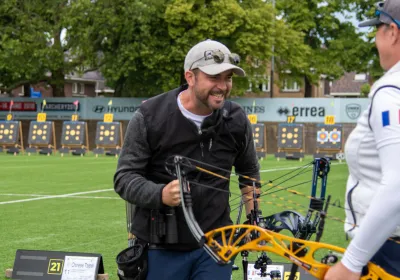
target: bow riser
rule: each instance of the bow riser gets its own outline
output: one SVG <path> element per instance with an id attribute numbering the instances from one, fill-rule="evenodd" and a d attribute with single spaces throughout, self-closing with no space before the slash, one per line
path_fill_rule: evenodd
<path id="1" fill-rule="evenodd" d="M 220 259 L 220 263 L 227 263 L 235 255 L 242 251 L 261 251 L 274 253 L 286 259 L 302 268 L 318 279 L 323 279 L 330 266 L 315 259 L 315 253 L 320 250 L 327 250 L 343 254 L 346 250 L 340 247 L 328 244 L 317 242 L 303 240 L 290 237 L 254 226 L 250 225 L 235 225 L 220 228 L 209 232 L 204 235 L 206 243 Z M 368 263 L 368 275 L 361 277 L 361 280 L 399 280 L 399 279 L 387 273 L 382 269 L 373 263 Z M 242 242 L 250 232 L 257 232 L 257 238 L 245 243 Z M 307 250 L 303 257 L 295 256 L 301 250 Z M 239 230 L 242 234 L 236 238 L 233 233 Z M 221 242 L 215 240 L 213 236 L 220 236 Z M 301 244 L 300 248 L 293 244 Z"/>

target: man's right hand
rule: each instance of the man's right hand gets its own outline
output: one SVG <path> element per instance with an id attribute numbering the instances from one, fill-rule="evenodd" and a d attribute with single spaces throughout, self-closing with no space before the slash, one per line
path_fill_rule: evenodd
<path id="1" fill-rule="evenodd" d="M 179 181 L 177 180 L 173 180 L 164 187 L 162 191 L 162 200 L 163 204 L 164 204 L 171 207 L 178 206 L 181 202 L 180 194 Z"/>

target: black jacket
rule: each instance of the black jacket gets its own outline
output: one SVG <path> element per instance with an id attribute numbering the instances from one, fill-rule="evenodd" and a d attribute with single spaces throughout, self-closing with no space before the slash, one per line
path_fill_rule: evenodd
<path id="1" fill-rule="evenodd" d="M 237 173 L 259 179 L 259 167 L 254 146 L 251 126 L 243 109 L 234 102 L 226 101 L 222 109 L 217 110 L 204 120 L 200 131 L 192 121 L 183 116 L 177 104 L 177 95 L 187 87 L 182 87 L 147 100 L 134 115 L 128 126 L 117 169 L 114 179 L 114 186 L 117 193 L 123 198 L 136 206 L 135 213 L 132 223 L 133 233 L 138 237 L 149 242 L 150 222 L 150 209 L 158 209 L 162 212 L 166 207 L 162 202 L 162 190 L 165 185 L 176 178 L 168 173 L 165 166 L 166 159 L 174 155 L 179 155 L 200 161 L 199 165 L 207 169 L 229 178 L 230 172 L 220 170 L 210 165 L 229 170 L 234 166 Z M 191 188 L 194 214 L 198 223 L 204 232 L 223 226 L 233 224 L 230 218 L 229 193 L 203 187 L 192 183 Z M 179 244 L 169 247 L 192 249 L 198 247 L 185 222 L 181 208 L 176 207 L 179 237 Z M 208 174 L 191 172 L 188 177 L 191 181 L 229 191 L 229 181 Z M 253 183 L 243 178 L 239 178 L 240 182 L 250 185 Z"/>

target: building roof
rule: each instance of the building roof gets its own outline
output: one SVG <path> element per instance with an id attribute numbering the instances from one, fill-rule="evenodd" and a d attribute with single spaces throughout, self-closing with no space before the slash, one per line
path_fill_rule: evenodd
<path id="1" fill-rule="evenodd" d="M 369 78 L 368 74 L 352 72 L 349 72 L 344 74 L 341 78 L 335 81 L 331 82 L 330 87 L 330 95 L 343 96 L 359 96 L 361 92 L 361 89 L 362 85 L 368 83 Z"/>
<path id="2" fill-rule="evenodd" d="M 114 91 L 113 89 L 107 86 L 106 87 L 106 83 L 105 79 L 101 73 L 102 72 L 96 71 L 91 71 L 81 74 L 83 75 L 74 72 L 65 76 L 66 80 L 68 80 L 76 82 L 87 82 L 94 83 L 96 84 L 96 88 L 95 92 L 98 93 L 102 92 L 113 93 Z"/>

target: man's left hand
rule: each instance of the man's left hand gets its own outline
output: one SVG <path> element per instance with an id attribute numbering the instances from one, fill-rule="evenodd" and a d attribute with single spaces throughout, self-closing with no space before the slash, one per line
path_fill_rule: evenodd
<path id="1" fill-rule="evenodd" d="M 341 262 L 339 262 L 328 270 L 324 278 L 324 280 L 359 280 L 361 276 L 361 273 L 357 273 L 353 272 L 345 267 Z"/>

